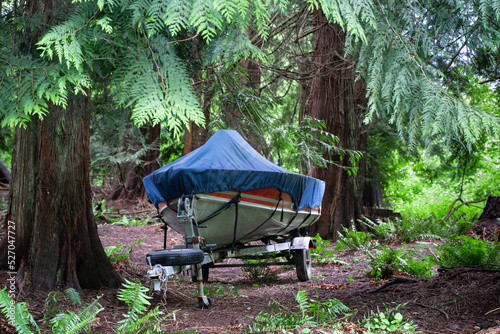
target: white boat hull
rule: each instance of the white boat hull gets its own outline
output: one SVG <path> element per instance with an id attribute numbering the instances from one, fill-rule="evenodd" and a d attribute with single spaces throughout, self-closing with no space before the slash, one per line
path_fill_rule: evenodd
<path id="1" fill-rule="evenodd" d="M 213 218 L 202 221 L 239 195 L 238 191 L 225 191 L 206 194 L 197 194 L 191 201 L 194 222 L 202 222 L 203 227 L 195 228 L 196 233 L 204 239 L 205 244 L 215 244 L 214 248 L 219 249 L 237 243 L 245 243 L 288 234 L 293 230 L 307 227 L 314 223 L 320 216 L 320 208 L 304 208 L 299 211 L 294 210 L 293 203 L 287 194 L 281 194 L 281 201 L 279 189 L 267 188 L 241 192 L 238 204 L 236 220 L 236 204 L 224 210 Z M 179 233 L 185 236 L 184 224 L 178 220 L 175 211 L 163 204 L 160 209 L 163 216 L 169 226 Z"/>

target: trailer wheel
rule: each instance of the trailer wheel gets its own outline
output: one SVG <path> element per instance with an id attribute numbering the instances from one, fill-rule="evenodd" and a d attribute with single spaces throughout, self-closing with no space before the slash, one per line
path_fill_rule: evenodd
<path id="1" fill-rule="evenodd" d="M 146 254 L 146 259 L 150 259 L 152 266 L 159 264 L 163 266 L 175 266 L 197 264 L 203 262 L 204 258 L 204 253 L 201 249 L 185 248 L 183 249 L 169 249 L 155 250 L 150 252 Z"/>
<path id="2" fill-rule="evenodd" d="M 298 250 L 294 252 L 294 256 L 296 267 L 296 271 L 298 280 L 302 282 L 308 281 L 311 277 L 311 258 L 309 249 L 304 249 L 306 250 Z"/>
<path id="3" fill-rule="evenodd" d="M 210 309 L 212 306 L 213 305 L 211 299 L 208 297 L 206 297 L 208 304 L 205 304 L 203 300 L 203 298 L 198 298 L 198 308 L 203 309 Z"/>

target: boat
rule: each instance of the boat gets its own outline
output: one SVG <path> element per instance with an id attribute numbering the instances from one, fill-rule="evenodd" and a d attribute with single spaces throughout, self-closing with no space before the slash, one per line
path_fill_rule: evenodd
<path id="1" fill-rule="evenodd" d="M 297 267 L 297 276 L 302 282 L 310 278 L 310 259 L 309 248 L 314 247 L 306 229 L 320 217 L 321 203 L 325 189 L 324 181 L 289 171 L 269 161 L 252 148 L 236 130 L 218 130 L 203 146 L 152 173 L 143 179 L 149 198 L 158 210 L 159 216 L 165 224 L 165 234 L 169 227 L 185 237 L 184 253 L 171 249 L 166 249 L 166 235 L 163 249 L 148 253 L 147 260 L 151 267 L 150 277 L 157 277 L 154 266 L 164 273 L 175 273 L 183 265 L 192 266 L 193 276 L 202 275 L 197 265 L 211 265 L 226 257 L 262 256 L 271 253 L 293 253 Z M 200 307 L 207 306 L 207 299 L 202 293 Z M 160 288 L 156 281 L 155 291 Z"/>
<path id="2" fill-rule="evenodd" d="M 198 228 L 197 232 L 208 244 L 212 244 L 214 249 L 218 249 L 226 247 L 233 243 L 242 244 L 258 240 L 272 240 L 279 236 L 288 234 L 295 230 L 303 230 L 315 222 L 320 217 L 320 207 L 299 209 L 294 211 L 294 204 L 289 195 L 281 192 L 275 188 L 262 188 L 264 189 L 249 190 L 241 192 L 235 190 L 229 191 L 222 191 L 205 194 L 197 194 L 192 200 L 194 212 L 192 216 L 197 217 L 196 226 L 200 225 L 204 228 Z M 159 203 L 159 212 L 165 217 L 170 227 L 181 235 L 185 235 L 185 225 L 178 220 L 176 206 L 178 199 L 174 199 L 168 206 L 166 202 Z M 239 197 L 238 214 L 235 231 L 230 228 L 235 221 L 235 209 L 221 211 L 216 217 L 212 217 L 213 213 L 219 210 L 232 200 Z"/>

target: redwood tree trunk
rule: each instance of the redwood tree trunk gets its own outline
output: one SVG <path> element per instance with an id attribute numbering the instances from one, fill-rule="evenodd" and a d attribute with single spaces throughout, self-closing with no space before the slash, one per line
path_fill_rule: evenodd
<path id="1" fill-rule="evenodd" d="M 204 79 L 201 71 L 199 71 L 197 81 L 200 82 L 204 82 L 200 85 L 196 86 L 198 90 L 198 95 L 200 100 L 203 105 L 203 112 L 205 120 L 203 126 L 197 126 L 194 122 L 190 121 L 189 127 L 186 131 L 184 138 L 183 156 L 193 151 L 201 146 L 206 143 L 209 138 L 208 124 L 210 123 L 210 114 L 212 98 L 212 87 L 209 80 Z M 213 75 L 210 71 L 208 76 Z"/>
<path id="2" fill-rule="evenodd" d="M 89 174 L 89 111 L 85 101 L 82 97 L 71 96 L 68 108 L 64 110 L 56 106 L 50 106 L 50 112 L 43 121 L 33 119 L 24 130 L 20 127 L 16 129 L 11 186 L 9 194 L 9 207 L 5 222 L 6 225 L 15 225 L 16 231 L 15 251 L 18 283 L 30 283 L 34 289 L 51 290 L 58 284 L 73 287 L 79 290 L 83 288 L 98 289 L 103 286 L 118 287 L 122 280 L 114 270 L 104 251 L 98 235 L 92 209 L 92 201 Z M 2 253 L 6 253 L 6 247 L 2 247 Z M 7 264 L 2 258 L 2 267 Z"/>
<path id="3" fill-rule="evenodd" d="M 155 170 L 159 168 L 158 158 L 160 154 L 158 142 L 161 131 L 160 125 L 159 124 L 153 127 L 142 127 L 140 130 L 141 134 L 146 138 L 145 143 L 148 147 L 147 151 L 140 159 L 142 162 L 129 168 L 124 180 L 122 178 L 123 171 L 118 166 L 115 175 L 114 189 L 106 200 L 136 199 L 141 199 L 146 198 L 147 194 L 142 181 L 143 178 Z"/>
<path id="4" fill-rule="evenodd" d="M 339 55 L 344 55 L 345 34 L 340 26 L 333 24 L 324 25 L 327 21 L 321 9 L 313 11 L 314 18 L 313 23 L 318 30 L 314 34 L 313 55 L 313 65 L 317 73 L 311 84 L 311 90 L 309 112 L 311 116 L 325 121 L 327 131 L 339 137 L 339 144 L 340 148 L 356 150 L 363 146 L 359 141 L 359 119 L 356 112 L 359 108 L 357 103 L 363 103 L 362 86 L 355 87 L 352 70 L 352 64 Z M 349 227 L 351 223 L 361 217 L 360 193 L 362 190 L 358 183 L 357 177 L 353 174 L 349 175 L 348 170 L 334 166 L 324 168 L 315 167 L 310 170 L 310 176 L 326 181 L 326 189 L 322 205 L 322 216 L 315 225 L 311 227 L 310 233 L 314 235 L 318 233 L 324 238 L 337 238 L 337 232 L 342 231 L 342 227 Z M 351 163 L 345 155 L 340 162 L 343 166 L 350 167 Z M 341 157 L 333 157 L 335 161 Z"/>

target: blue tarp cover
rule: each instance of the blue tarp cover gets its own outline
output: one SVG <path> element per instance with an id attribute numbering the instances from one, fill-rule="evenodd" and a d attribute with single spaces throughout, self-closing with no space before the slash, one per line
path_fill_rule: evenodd
<path id="1" fill-rule="evenodd" d="M 239 133 L 233 130 L 218 130 L 203 146 L 167 165 L 153 172 L 143 179 L 144 184 L 150 199 L 157 208 L 159 203 L 185 195 L 232 190 L 244 191 L 265 188 L 276 188 L 290 195 L 295 205 L 297 210 L 307 207 L 312 208 L 321 204 L 325 188 L 324 181 L 291 172 L 268 161 L 247 143 Z"/>

